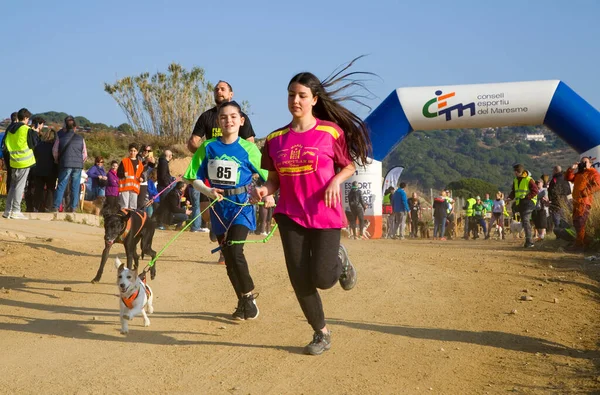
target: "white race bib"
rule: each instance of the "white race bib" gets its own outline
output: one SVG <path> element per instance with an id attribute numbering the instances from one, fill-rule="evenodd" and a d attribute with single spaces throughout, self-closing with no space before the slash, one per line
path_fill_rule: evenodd
<path id="1" fill-rule="evenodd" d="M 237 181 L 237 177 L 239 165 L 235 161 L 215 159 L 208 160 L 208 176 L 211 184 L 230 185 L 236 185 Z"/>

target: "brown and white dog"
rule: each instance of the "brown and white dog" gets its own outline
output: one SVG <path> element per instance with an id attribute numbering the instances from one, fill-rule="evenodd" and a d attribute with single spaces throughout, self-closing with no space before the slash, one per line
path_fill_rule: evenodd
<path id="1" fill-rule="evenodd" d="M 150 326 L 150 321 L 146 313 L 153 314 L 153 293 L 150 287 L 139 276 L 136 270 L 127 269 L 117 256 L 115 260 L 115 266 L 118 270 L 117 279 L 117 283 L 120 294 L 120 308 L 121 334 L 129 333 L 128 322 L 141 313 L 144 320 L 144 327 Z"/>

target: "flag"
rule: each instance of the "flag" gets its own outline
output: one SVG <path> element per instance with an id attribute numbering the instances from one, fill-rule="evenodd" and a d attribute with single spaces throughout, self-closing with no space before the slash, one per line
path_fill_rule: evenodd
<path id="1" fill-rule="evenodd" d="M 385 195 L 385 190 L 391 186 L 395 188 L 396 188 L 400 177 L 404 169 L 403 167 L 399 166 L 395 166 L 390 169 L 387 173 L 383 182 L 382 195 Z"/>

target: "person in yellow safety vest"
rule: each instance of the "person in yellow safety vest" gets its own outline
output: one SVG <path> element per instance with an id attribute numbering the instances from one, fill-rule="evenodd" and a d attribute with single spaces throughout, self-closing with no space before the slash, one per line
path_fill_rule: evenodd
<path id="1" fill-rule="evenodd" d="M 511 192 L 508 197 L 509 201 L 515 199 L 516 207 L 520 215 L 522 226 L 525 232 L 525 238 L 526 238 L 524 246 L 526 248 L 534 247 L 532 236 L 531 219 L 532 212 L 535 208 L 537 200 L 538 188 L 535 181 L 530 176 L 521 163 L 513 166 L 515 177 L 513 181 L 513 186 Z"/>
<path id="2" fill-rule="evenodd" d="M 464 233 L 463 238 L 466 240 L 470 239 L 469 238 L 469 222 L 471 222 L 474 212 L 473 208 L 476 203 L 476 199 L 474 198 L 472 192 L 469 197 L 466 201 L 466 205 L 462 208 L 465 210 L 464 229 Z"/>
<path id="3" fill-rule="evenodd" d="M 29 219 L 21 213 L 21 203 L 28 176 L 30 169 L 36 163 L 33 150 L 39 141 L 37 131 L 43 128 L 43 122 L 38 124 L 35 130 L 30 128 L 28 124 L 32 114 L 25 107 L 18 111 L 17 116 L 18 122 L 10 125 L 6 132 L 5 144 L 9 155 L 9 161 L 11 169 L 11 184 L 7 195 L 6 206 L 3 216 L 4 218 L 19 219 Z"/>
<path id="4" fill-rule="evenodd" d="M 392 187 L 388 187 L 383 197 L 383 206 L 382 208 L 383 214 L 391 214 L 393 210 L 392 211 L 391 200 L 391 196 L 394 192 L 394 188 Z"/>
<path id="5" fill-rule="evenodd" d="M 140 184 L 144 179 L 142 175 L 144 168 L 143 164 L 138 160 L 137 155 L 138 151 L 136 145 L 132 143 L 133 144 L 129 144 L 129 157 L 123 158 L 117 170 L 117 174 L 119 178 L 119 202 L 122 208 L 137 209 L 137 202 L 140 189 Z"/>

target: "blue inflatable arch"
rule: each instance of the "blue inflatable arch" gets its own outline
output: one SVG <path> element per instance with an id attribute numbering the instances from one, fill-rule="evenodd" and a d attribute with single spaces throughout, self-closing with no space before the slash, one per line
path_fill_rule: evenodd
<path id="1" fill-rule="evenodd" d="M 373 145 L 374 159 L 381 161 L 397 143 L 414 130 L 424 130 L 535 125 L 545 125 L 583 156 L 591 156 L 596 159 L 595 166 L 600 168 L 600 113 L 564 83 L 557 80 L 524 82 L 406 88 L 400 88 L 391 93 L 365 120 L 370 129 Z"/>

